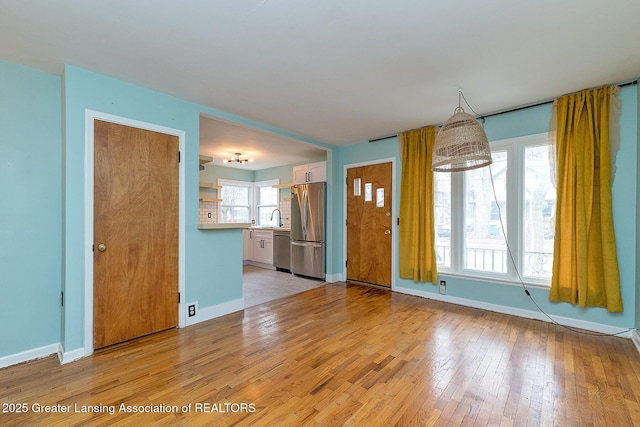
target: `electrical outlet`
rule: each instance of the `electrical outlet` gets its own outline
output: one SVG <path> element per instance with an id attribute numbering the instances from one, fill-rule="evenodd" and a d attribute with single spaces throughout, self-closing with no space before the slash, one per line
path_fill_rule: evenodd
<path id="1" fill-rule="evenodd" d="M 188 306 L 188 317 L 194 317 L 196 314 L 196 308 L 195 304 L 193 304 Z"/>
<path id="2" fill-rule="evenodd" d="M 446 294 L 446 281 L 442 280 L 441 279 L 440 284 L 439 291 L 442 295 Z"/>
<path id="3" fill-rule="evenodd" d="M 211 212 L 208 212 L 207 216 L 208 214 L 208 218 L 211 218 L 212 217 Z"/>

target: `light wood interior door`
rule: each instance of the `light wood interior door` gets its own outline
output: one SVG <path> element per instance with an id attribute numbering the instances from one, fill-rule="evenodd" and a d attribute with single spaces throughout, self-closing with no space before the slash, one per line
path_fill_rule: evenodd
<path id="1" fill-rule="evenodd" d="M 392 163 L 382 163 L 380 164 L 357 167 L 347 169 L 347 280 L 363 282 L 387 287 L 391 287 L 392 211 Z"/>
<path id="2" fill-rule="evenodd" d="M 95 120 L 94 128 L 94 348 L 99 348 L 177 326 L 178 322 L 178 156 L 179 144 L 176 136 Z"/>

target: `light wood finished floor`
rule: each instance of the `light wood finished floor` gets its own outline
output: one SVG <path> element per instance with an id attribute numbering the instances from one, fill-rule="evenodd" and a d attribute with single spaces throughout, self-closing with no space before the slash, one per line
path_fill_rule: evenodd
<path id="1" fill-rule="evenodd" d="M 0 403 L 26 403 L 29 414 L 0 414 L 0 425 L 196 425 L 291 426 L 307 425 L 342 426 L 504 425 L 509 426 L 640 426 L 640 356 L 629 339 L 581 335 L 547 323 L 458 306 L 358 285 L 330 284 L 183 329 L 174 329 L 100 351 L 92 356 L 60 367 L 54 356 L 0 370 Z M 35 404 L 75 406 L 114 406 L 115 414 L 57 413 L 32 413 Z M 118 413 L 120 405 L 176 405 L 177 411 L 168 413 Z M 215 403 L 217 412 L 196 412 L 196 408 L 211 410 Z"/>

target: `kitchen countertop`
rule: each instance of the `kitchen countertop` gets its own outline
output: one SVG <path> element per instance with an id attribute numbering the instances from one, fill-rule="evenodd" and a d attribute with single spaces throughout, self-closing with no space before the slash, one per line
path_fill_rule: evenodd
<path id="1" fill-rule="evenodd" d="M 250 228 L 252 224 L 246 223 L 197 223 L 197 229 L 204 230 L 211 230 L 232 229 L 243 229 Z"/>
<path id="2" fill-rule="evenodd" d="M 290 232 L 291 230 L 290 228 L 284 227 L 269 227 L 254 226 L 250 227 L 247 227 L 255 230 L 266 230 L 279 231 Z"/>

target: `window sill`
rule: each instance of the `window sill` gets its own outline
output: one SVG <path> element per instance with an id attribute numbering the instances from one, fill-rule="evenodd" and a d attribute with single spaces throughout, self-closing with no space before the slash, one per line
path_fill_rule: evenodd
<path id="1" fill-rule="evenodd" d="M 536 281 L 528 281 L 523 278 L 523 282 L 507 278 L 503 278 L 479 274 L 479 275 L 455 272 L 448 270 L 440 270 L 439 268 L 438 273 L 439 277 L 442 276 L 466 280 L 470 280 L 479 282 L 483 282 L 502 285 L 522 287 L 523 285 L 529 289 L 533 289 L 550 290 L 550 282 Z"/>

